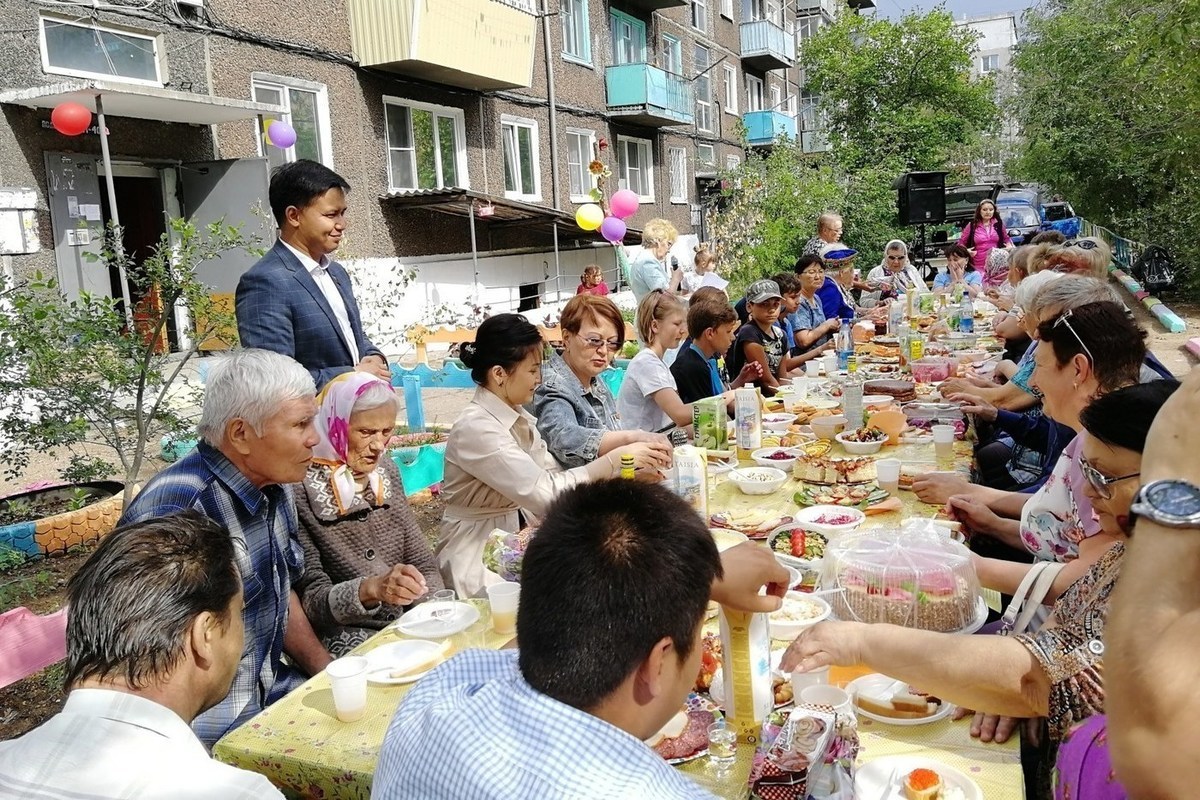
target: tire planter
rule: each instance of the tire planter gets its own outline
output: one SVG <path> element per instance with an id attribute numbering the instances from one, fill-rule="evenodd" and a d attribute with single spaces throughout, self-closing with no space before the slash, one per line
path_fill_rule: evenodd
<path id="1" fill-rule="evenodd" d="M 2 500 L 43 498 L 60 496 L 67 500 L 75 489 L 87 489 L 105 496 L 77 510 L 64 512 L 37 520 L 0 526 L 0 543 L 35 559 L 48 555 L 61 554 L 76 546 L 97 541 L 114 529 L 123 509 L 124 484 L 116 481 L 99 481 L 89 483 L 73 484 L 44 488 L 7 496 Z"/>

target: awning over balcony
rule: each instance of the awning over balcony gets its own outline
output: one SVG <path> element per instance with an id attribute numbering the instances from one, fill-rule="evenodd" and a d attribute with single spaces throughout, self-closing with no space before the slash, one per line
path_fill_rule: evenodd
<path id="1" fill-rule="evenodd" d="M 96 96 L 102 96 L 105 115 L 169 122 L 207 125 L 253 118 L 259 115 L 282 115 L 285 109 L 278 106 L 237 99 L 101 80 L 72 79 L 52 84 L 0 91 L 0 104 L 12 104 L 35 108 L 51 109 L 67 101 L 77 102 L 96 112 Z"/>

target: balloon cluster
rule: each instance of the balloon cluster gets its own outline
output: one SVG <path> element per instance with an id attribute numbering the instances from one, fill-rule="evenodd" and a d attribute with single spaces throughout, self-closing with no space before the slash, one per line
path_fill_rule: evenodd
<path id="1" fill-rule="evenodd" d="M 624 220 L 636 213 L 639 206 L 639 199 L 636 193 L 627 189 L 615 192 L 609 203 L 609 214 L 606 216 L 601 206 L 595 203 L 589 203 L 582 206 L 577 210 L 576 221 L 579 227 L 586 231 L 599 230 L 600 234 L 609 242 L 614 244 L 623 241 L 627 227 Z"/>
<path id="2" fill-rule="evenodd" d="M 285 121 L 266 119 L 263 125 L 264 132 L 263 137 L 266 144 L 280 148 L 285 149 L 294 145 L 297 139 L 296 131 Z"/>

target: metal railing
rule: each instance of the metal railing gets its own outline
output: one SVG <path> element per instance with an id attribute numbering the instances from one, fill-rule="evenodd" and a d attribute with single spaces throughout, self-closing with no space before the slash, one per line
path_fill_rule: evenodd
<path id="1" fill-rule="evenodd" d="M 776 55 L 790 62 L 794 62 L 796 55 L 796 45 L 794 32 L 770 20 L 763 19 L 745 22 L 740 25 L 740 33 L 741 53 L 743 57 L 767 53 Z"/>

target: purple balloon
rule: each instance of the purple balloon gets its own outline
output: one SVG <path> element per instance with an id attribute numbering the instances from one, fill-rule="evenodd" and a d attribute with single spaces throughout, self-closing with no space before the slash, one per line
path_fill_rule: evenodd
<path id="1" fill-rule="evenodd" d="M 270 122 L 267 132 L 269 141 L 275 146 L 284 149 L 292 146 L 296 141 L 297 135 L 294 129 L 288 123 L 278 120 Z"/>
<path id="2" fill-rule="evenodd" d="M 626 224 L 623 220 L 615 216 L 610 216 L 605 218 L 600 227 L 600 234 L 609 242 L 615 244 L 623 240 L 627 229 Z"/>

